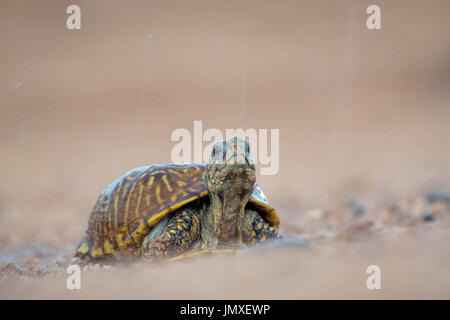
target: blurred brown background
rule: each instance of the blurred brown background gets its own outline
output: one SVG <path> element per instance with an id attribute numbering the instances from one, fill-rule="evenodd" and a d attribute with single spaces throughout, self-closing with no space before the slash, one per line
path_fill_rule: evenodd
<path id="1" fill-rule="evenodd" d="M 268 198 L 279 210 L 283 229 L 310 208 L 334 206 L 352 196 L 370 196 L 376 201 L 449 187 L 450 175 L 450 1 L 419 1 L 265 1 L 39 1 L 1 0 L 0 5 L 0 238 L 3 248 L 34 242 L 55 244 L 66 243 L 72 251 L 86 229 L 89 212 L 102 189 L 114 179 L 134 167 L 170 161 L 170 152 L 175 143 L 169 140 L 173 129 L 186 128 L 193 132 L 193 120 L 203 120 L 203 128 L 280 128 L 280 169 L 277 175 L 257 177 Z M 65 9 L 72 3 L 81 6 L 81 30 L 67 30 Z M 382 31 L 366 29 L 367 5 L 380 4 Z"/>

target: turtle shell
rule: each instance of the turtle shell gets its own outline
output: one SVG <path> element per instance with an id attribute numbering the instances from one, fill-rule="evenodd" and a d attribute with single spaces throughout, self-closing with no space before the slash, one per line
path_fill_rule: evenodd
<path id="1" fill-rule="evenodd" d="M 88 254 L 95 258 L 119 253 L 125 256 L 132 256 L 138 254 L 143 240 L 149 230 L 168 214 L 185 205 L 200 198 L 207 196 L 208 192 L 203 179 L 206 164 L 186 163 L 188 164 L 169 164 L 155 165 L 137 168 L 130 171 L 107 186 L 97 200 L 90 217 L 88 224 L 88 229 L 83 239 L 78 246 L 76 256 L 83 256 Z M 256 186 L 246 207 L 255 208 L 271 226 L 278 228 L 279 220 L 277 212 L 270 206 L 260 187 Z"/>

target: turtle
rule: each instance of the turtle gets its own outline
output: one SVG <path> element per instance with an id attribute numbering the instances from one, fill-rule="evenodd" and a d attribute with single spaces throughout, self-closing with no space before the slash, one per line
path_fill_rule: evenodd
<path id="1" fill-rule="evenodd" d="M 278 232 L 280 220 L 276 211 L 269 203 L 261 189 L 256 183 L 255 166 L 251 156 L 249 141 L 236 137 L 213 144 L 210 160 L 206 163 L 177 163 L 157 164 L 133 169 L 107 186 L 99 196 L 89 218 L 87 231 L 76 249 L 75 257 L 80 259 L 97 260 L 110 258 L 117 260 L 144 257 L 148 259 L 171 258 L 197 252 L 216 250 L 237 250 L 280 236 Z"/>

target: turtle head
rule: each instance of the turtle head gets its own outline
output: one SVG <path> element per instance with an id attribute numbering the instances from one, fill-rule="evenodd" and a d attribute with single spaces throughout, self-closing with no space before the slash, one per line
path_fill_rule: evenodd
<path id="1" fill-rule="evenodd" d="M 240 240 L 241 236 L 239 232 L 244 213 L 244 209 L 254 189 L 256 180 L 254 163 L 250 154 L 250 147 L 248 141 L 235 137 L 227 140 L 220 142 L 214 144 L 209 162 L 206 166 L 204 180 L 211 202 L 211 223 L 218 242 L 222 241 Z"/>
<path id="2" fill-rule="evenodd" d="M 248 141 L 236 137 L 215 143 L 212 150 L 210 159 L 206 167 L 205 174 L 205 183 L 209 192 L 219 192 L 228 190 L 232 190 L 240 194 L 252 193 L 255 185 L 255 166 L 250 153 L 250 146 Z"/>

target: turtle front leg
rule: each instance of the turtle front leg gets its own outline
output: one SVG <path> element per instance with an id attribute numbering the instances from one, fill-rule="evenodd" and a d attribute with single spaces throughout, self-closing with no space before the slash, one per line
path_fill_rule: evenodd
<path id="1" fill-rule="evenodd" d="M 250 210 L 246 210 L 242 229 L 243 236 L 243 240 L 246 245 L 250 245 L 265 241 L 272 238 L 278 238 L 279 236 L 278 231 L 263 219 L 256 211 Z"/>
<path id="2" fill-rule="evenodd" d="M 142 255 L 146 258 L 152 260 L 156 258 L 166 256 L 170 257 L 187 251 L 193 247 L 198 241 L 200 238 L 200 223 L 198 211 L 192 208 L 185 208 L 175 213 L 172 217 L 160 222 L 144 239 L 142 246 Z"/>

